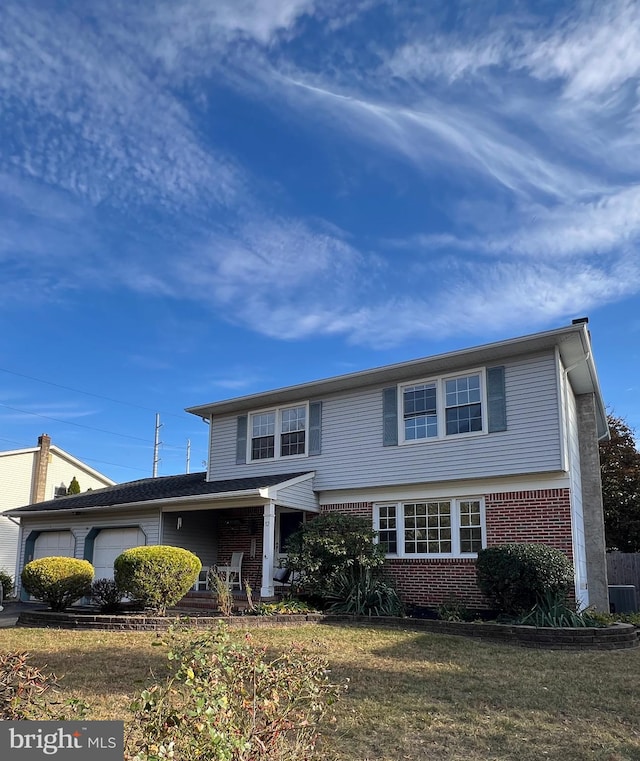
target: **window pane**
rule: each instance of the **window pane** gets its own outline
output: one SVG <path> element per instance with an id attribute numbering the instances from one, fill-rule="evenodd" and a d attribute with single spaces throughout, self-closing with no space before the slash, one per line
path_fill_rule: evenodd
<path id="1" fill-rule="evenodd" d="M 252 416 L 252 437 L 260 437 L 275 434 L 275 412 L 268 412 L 255 415 Z"/>
<path id="2" fill-rule="evenodd" d="M 261 437 L 253 438 L 251 444 L 251 459 L 254 460 L 274 458 L 274 436 L 263 436 Z"/>
<path id="3" fill-rule="evenodd" d="M 288 433 L 296 431 L 305 431 L 306 408 L 303 406 L 299 407 L 286 409 L 282 411 L 282 433 Z"/>
<path id="4" fill-rule="evenodd" d="M 437 436 L 436 388 L 435 384 L 421 384 L 410 387 L 406 387 L 403 392 L 403 408 L 405 431 L 405 440 L 418 440 Z"/>
<path id="5" fill-rule="evenodd" d="M 461 500 L 459 504 L 460 514 L 460 545 L 461 553 L 474 553 L 479 551 L 482 547 L 481 506 L 479 500 Z"/>
<path id="6" fill-rule="evenodd" d="M 285 456 L 303 454 L 305 453 L 305 431 L 303 430 L 297 432 L 282 434 L 281 439 L 281 456 Z"/>
<path id="7" fill-rule="evenodd" d="M 482 430 L 482 413 L 481 404 L 472 404 L 467 406 L 448 408 L 446 411 L 446 431 L 447 435 L 473 432 Z"/>
<path id="8" fill-rule="evenodd" d="M 386 553 L 394 554 L 397 553 L 396 511 L 396 505 L 391 505 L 387 506 L 380 506 L 378 509 L 379 524 L 378 537 L 379 544 L 383 547 Z"/>
<path id="9" fill-rule="evenodd" d="M 475 432 L 482 430 L 482 413 L 480 379 L 480 375 L 473 375 L 445 381 L 445 401 L 446 405 L 445 418 L 445 427 L 447 435 Z"/>
<path id="10" fill-rule="evenodd" d="M 413 503 L 404 505 L 404 537 L 406 554 L 438 554 L 451 552 L 451 502 L 444 501 L 441 502 Z"/>

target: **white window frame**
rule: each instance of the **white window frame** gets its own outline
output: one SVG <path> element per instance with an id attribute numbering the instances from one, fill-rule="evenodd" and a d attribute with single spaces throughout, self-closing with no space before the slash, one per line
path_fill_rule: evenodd
<path id="1" fill-rule="evenodd" d="M 488 407 L 487 398 L 486 371 L 483 367 L 436 377 L 420 379 L 398 385 L 398 424 L 399 432 L 398 441 L 400 445 L 412 445 L 445 440 L 449 440 L 487 435 L 488 431 L 487 412 Z M 469 377 L 476 375 L 480 377 L 480 399 L 482 419 L 482 427 L 480 431 L 473 431 L 462 433 L 446 434 L 446 381 Z M 437 436 L 412 439 L 406 439 L 405 434 L 404 393 L 406 389 L 425 384 L 435 385 L 436 395 Z"/>
<path id="2" fill-rule="evenodd" d="M 309 439 L 309 402 L 299 404 L 293 404 L 280 407 L 274 407 L 256 410 L 248 414 L 247 423 L 247 447 L 246 462 L 251 464 L 255 463 L 268 462 L 279 459 L 288 460 L 298 459 L 308 457 Z M 304 429 L 305 437 L 304 453 L 293 454 L 289 455 L 281 455 L 281 447 L 283 431 L 282 428 L 282 421 L 283 411 L 301 408 L 305 409 L 305 425 Z M 253 425 L 253 420 L 255 416 L 266 414 L 274 412 L 275 416 L 274 447 L 274 456 L 257 459 L 252 459 Z"/>
<path id="3" fill-rule="evenodd" d="M 390 559 L 398 558 L 413 559 L 446 559 L 450 558 L 467 559 L 477 559 L 477 552 L 465 553 L 460 552 L 460 541 L 461 519 L 460 505 L 464 502 L 479 502 L 480 510 L 480 524 L 483 550 L 486 546 L 486 524 L 485 501 L 483 496 L 466 496 L 464 497 L 448 497 L 444 498 L 436 497 L 409 499 L 395 502 L 391 501 L 378 502 L 374 503 L 374 514 L 373 527 L 376 532 L 380 532 L 380 508 L 396 507 L 396 553 L 386 553 L 386 557 Z M 428 503 L 442 503 L 448 501 L 451 505 L 451 521 L 452 525 L 451 548 L 451 553 L 406 553 L 404 537 L 405 525 L 405 505 Z"/>

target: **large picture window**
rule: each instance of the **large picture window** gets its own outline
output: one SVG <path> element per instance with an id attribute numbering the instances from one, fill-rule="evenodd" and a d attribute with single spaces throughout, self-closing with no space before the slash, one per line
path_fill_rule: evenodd
<path id="1" fill-rule="evenodd" d="M 479 371 L 463 376 L 449 377 L 401 386 L 399 395 L 401 406 L 401 439 L 404 444 L 423 440 L 441 438 L 454 435 L 480 433 L 485 430 L 485 420 L 483 378 L 483 373 Z"/>
<path id="2" fill-rule="evenodd" d="M 307 438 L 307 405 L 297 406 L 255 413 L 250 416 L 250 434 L 249 441 L 250 459 L 253 461 L 306 454 Z"/>
<path id="3" fill-rule="evenodd" d="M 401 557 L 429 556 L 438 557 L 474 556 L 485 545 L 484 505 L 482 498 L 467 499 L 450 499 L 417 501 L 375 505 L 375 528 L 378 533 L 378 542 L 384 547 L 386 554 Z"/>

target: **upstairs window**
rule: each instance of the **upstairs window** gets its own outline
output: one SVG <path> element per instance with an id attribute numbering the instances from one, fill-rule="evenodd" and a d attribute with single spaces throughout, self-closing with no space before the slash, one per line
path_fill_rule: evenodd
<path id="1" fill-rule="evenodd" d="M 268 412 L 252 415 L 251 460 L 269 459 L 274 457 L 275 449 L 275 434 L 276 412 Z"/>
<path id="2" fill-rule="evenodd" d="M 408 443 L 422 440 L 442 438 L 454 435 L 480 433 L 486 430 L 485 419 L 484 386 L 483 373 L 479 371 L 468 375 L 430 380 L 400 387 L 400 412 L 401 442 Z"/>
<path id="3" fill-rule="evenodd" d="M 253 461 L 298 455 L 303 457 L 306 453 L 307 427 L 307 405 L 300 406 L 255 413 L 250 416 L 250 459 Z"/>
<path id="4" fill-rule="evenodd" d="M 280 444 L 280 456 L 301 455 L 305 455 L 306 423 L 306 406 L 285 409 L 281 411 L 282 420 Z"/>
<path id="5" fill-rule="evenodd" d="M 483 430 L 481 395 L 480 374 L 445 380 L 445 401 L 446 435 L 453 435 L 463 433 L 478 432 Z"/>
<path id="6" fill-rule="evenodd" d="M 405 387 L 403 393 L 404 432 L 405 440 L 415 440 L 438 436 L 436 383 L 429 383 Z"/>

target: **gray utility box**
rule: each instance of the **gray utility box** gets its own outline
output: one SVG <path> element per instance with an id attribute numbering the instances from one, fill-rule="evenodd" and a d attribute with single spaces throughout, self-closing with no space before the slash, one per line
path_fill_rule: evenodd
<path id="1" fill-rule="evenodd" d="M 630 613 L 637 612 L 638 608 L 636 596 L 636 588 L 632 585 L 612 585 L 608 586 L 609 594 L 610 613 Z"/>

